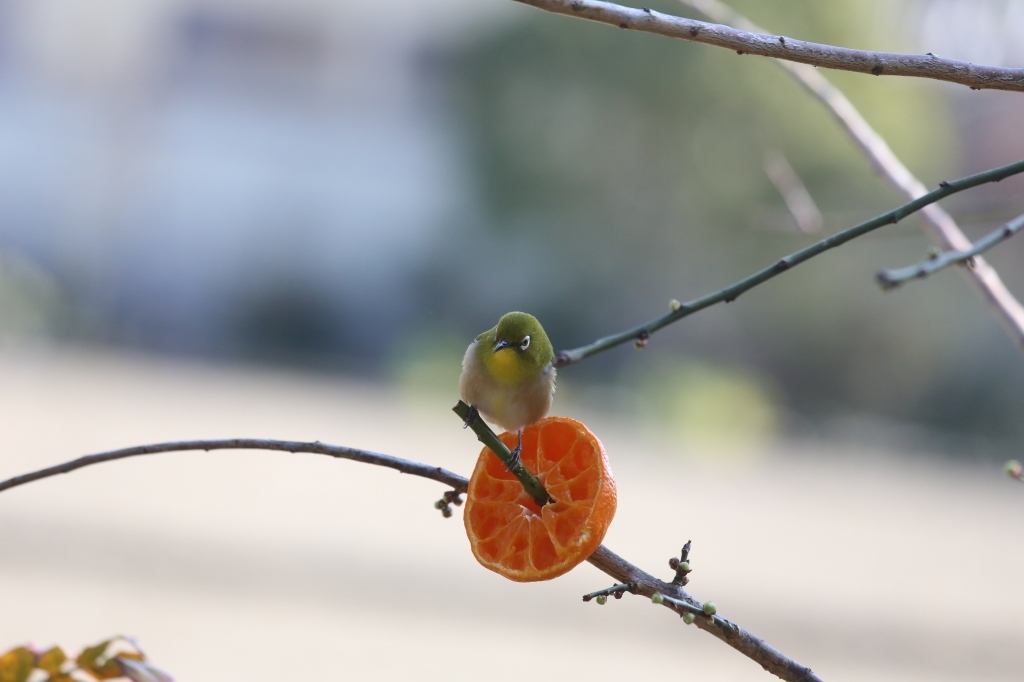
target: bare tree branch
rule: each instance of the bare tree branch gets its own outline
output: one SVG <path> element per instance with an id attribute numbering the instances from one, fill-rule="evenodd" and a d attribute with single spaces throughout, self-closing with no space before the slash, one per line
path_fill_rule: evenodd
<path id="1" fill-rule="evenodd" d="M 672 303 L 672 312 L 644 324 L 614 335 L 602 338 L 588 345 L 569 350 L 559 351 L 556 356 L 556 366 L 570 365 L 596 354 L 633 340 L 645 345 L 650 335 L 664 327 L 707 307 L 723 302 L 731 302 L 745 292 L 822 253 L 888 224 L 893 224 L 931 204 L 952 194 L 989 182 L 997 182 L 1008 177 L 1024 172 L 1024 161 L 1018 162 L 953 181 L 940 183 L 940 187 L 888 213 L 817 242 L 810 246 L 783 258 L 773 264 L 730 286 L 698 299 L 682 304 Z"/>
<path id="2" fill-rule="evenodd" d="M 828 68 L 870 74 L 926 78 L 962 84 L 975 89 L 996 89 L 1024 92 L 1024 69 L 988 66 L 937 57 L 933 54 L 917 55 L 865 51 L 801 41 L 785 37 L 744 31 L 726 26 L 698 21 L 661 13 L 645 8 L 637 9 L 597 0 L 515 0 L 546 11 L 585 19 L 614 26 L 727 48 L 739 53 L 770 57 Z"/>
<path id="3" fill-rule="evenodd" d="M 776 149 L 763 153 L 763 168 L 766 175 L 779 192 L 792 216 L 799 232 L 809 234 L 820 232 L 823 225 L 823 217 L 809 192 L 782 152 Z"/>
<path id="4" fill-rule="evenodd" d="M 843 93 L 812 66 L 777 59 L 776 63 L 785 70 L 810 93 L 824 104 L 877 171 L 906 199 L 916 199 L 925 194 L 927 189 L 896 156 L 882 137 L 875 131 Z M 975 258 L 973 268 L 963 270 L 964 274 L 977 288 L 978 292 L 1003 326 L 1020 347 L 1024 350 L 1024 307 L 1006 287 L 996 270 L 983 258 Z M 945 250 L 965 251 L 971 248 L 971 244 L 950 215 L 939 205 L 924 207 L 918 215 L 933 240 Z M 697 10 L 713 21 L 729 25 L 750 33 L 767 33 L 763 29 L 719 0 L 678 0 L 683 4 Z"/>
<path id="5" fill-rule="evenodd" d="M 199 440 L 172 442 L 131 447 L 82 457 L 62 464 L 8 479 L 0 483 L 0 492 L 28 483 L 49 477 L 70 472 L 87 466 L 131 457 L 168 452 L 226 450 L 266 450 L 318 454 L 391 468 L 400 472 L 428 478 L 445 484 L 460 492 L 465 492 L 467 479 L 447 470 L 392 456 L 349 447 L 328 445 L 318 442 L 299 442 L 261 439 L 228 439 L 224 440 Z"/>
<path id="6" fill-rule="evenodd" d="M 249 449 L 320 454 L 381 466 L 443 483 L 459 493 L 466 492 L 469 480 L 442 468 L 388 455 L 342 446 L 329 445 L 318 442 L 300 442 L 241 438 L 222 440 L 196 440 L 138 446 L 82 457 L 62 464 L 8 479 L 0 483 L 0 492 L 21 485 L 96 464 L 137 456 L 179 451 Z M 789 682 L 822 682 L 811 670 L 791 659 L 747 631 L 728 621 L 730 627 L 726 628 L 699 620 L 696 624 L 761 665 L 766 670 Z M 610 576 L 634 585 L 636 593 L 646 596 L 660 593 L 700 608 L 700 603 L 683 590 L 682 586 L 661 582 L 601 545 L 587 561 Z"/>
<path id="7" fill-rule="evenodd" d="M 883 289 L 892 289 L 909 280 L 919 278 L 924 278 L 951 265 L 967 263 L 970 267 L 972 259 L 976 260 L 976 256 L 1017 233 L 1024 228 L 1024 214 L 977 241 L 972 248 L 962 251 L 947 252 L 936 257 L 925 260 L 917 264 L 903 268 L 882 270 L 875 277 Z"/>

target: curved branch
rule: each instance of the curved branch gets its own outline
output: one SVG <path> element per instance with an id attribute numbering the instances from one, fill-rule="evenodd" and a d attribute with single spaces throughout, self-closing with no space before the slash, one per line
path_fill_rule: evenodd
<path id="1" fill-rule="evenodd" d="M 542 10 L 630 29 L 731 49 L 739 53 L 771 57 L 827 68 L 870 74 L 926 78 L 956 83 L 975 89 L 994 89 L 1024 92 L 1024 69 L 988 66 L 938 57 L 932 54 L 918 55 L 866 51 L 802 41 L 784 37 L 744 31 L 721 25 L 692 20 L 647 9 L 637 9 L 597 0 L 515 0 Z"/>
<path id="2" fill-rule="evenodd" d="M 924 278 L 951 265 L 964 263 L 972 260 L 979 254 L 1016 234 L 1024 228 L 1024 215 L 1021 215 L 976 242 L 972 248 L 965 250 L 948 252 L 905 268 L 881 270 L 875 277 L 883 289 L 892 289 L 907 281 L 917 278 Z"/>
<path id="3" fill-rule="evenodd" d="M 814 97 L 822 102 L 879 173 L 906 199 L 916 199 L 928 191 L 894 153 L 885 141 L 870 125 L 844 94 L 814 67 L 778 59 L 774 62 L 785 70 Z M 982 298 L 1020 347 L 1024 349 L 1024 307 L 1007 288 L 996 270 L 984 258 L 976 257 L 972 268 L 961 270 L 974 285 Z M 944 250 L 965 251 L 972 245 L 952 217 L 941 206 L 931 205 L 921 210 L 919 216 L 930 235 Z M 678 0 L 683 4 L 699 11 L 714 22 L 726 24 L 747 32 L 762 33 L 767 32 L 719 0 Z"/>
<path id="4" fill-rule="evenodd" d="M 444 469 L 392 456 L 349 447 L 329 445 L 318 442 L 300 442 L 262 439 L 227 439 L 223 440 L 195 440 L 164 443 L 132 447 L 86 456 L 58 465 L 19 476 L 0 482 L 0 492 L 28 483 L 83 468 L 91 465 L 138 456 L 169 452 L 227 450 L 264 450 L 318 454 L 391 468 L 403 473 L 415 475 L 444 483 L 459 492 L 465 492 L 468 481 L 459 475 Z"/>
<path id="5" fill-rule="evenodd" d="M 605 337 L 585 346 L 557 352 L 555 365 L 559 367 L 572 364 L 632 340 L 645 344 L 650 335 L 662 328 L 707 307 L 723 302 L 731 302 L 747 291 L 780 274 L 822 253 L 888 224 L 894 224 L 925 207 L 953 194 L 985 183 L 996 182 L 1011 176 L 1024 172 L 1024 160 L 954 181 L 940 183 L 940 187 L 886 214 L 829 237 L 786 257 L 742 280 L 730 286 L 701 298 L 678 305 L 674 302 L 670 313 L 639 326 L 611 336 Z"/>
<path id="6" fill-rule="evenodd" d="M 223 440 L 192 440 L 132 447 L 88 456 L 0 482 L 0 492 L 24 484 L 96 464 L 136 456 L 178 451 L 252 449 L 321 454 L 391 468 L 401 472 L 440 482 L 459 492 L 466 492 L 469 480 L 442 468 L 388 455 L 342 446 L 329 445 L 318 442 L 302 442 L 256 439 L 227 439 Z M 698 620 L 696 624 L 761 665 L 766 670 L 789 682 L 822 682 L 811 670 L 783 654 L 752 634 L 734 624 L 728 631 Z M 637 594 L 651 596 L 657 592 L 696 606 L 700 603 L 677 585 L 662 582 L 633 565 L 602 545 L 587 559 L 590 563 L 610 576 L 635 585 Z"/>

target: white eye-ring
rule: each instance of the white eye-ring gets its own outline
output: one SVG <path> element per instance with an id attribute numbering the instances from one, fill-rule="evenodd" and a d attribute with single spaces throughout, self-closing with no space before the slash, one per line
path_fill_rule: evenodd
<path id="1" fill-rule="evenodd" d="M 531 340 L 529 335 L 526 335 L 523 339 L 519 345 L 520 350 L 525 351 L 529 346 Z"/>

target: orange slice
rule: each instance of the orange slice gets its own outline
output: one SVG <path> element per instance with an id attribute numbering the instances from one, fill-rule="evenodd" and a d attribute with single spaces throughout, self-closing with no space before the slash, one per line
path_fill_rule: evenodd
<path id="1" fill-rule="evenodd" d="M 512 580 L 523 582 L 547 580 L 564 574 L 589 557 L 601 543 L 615 513 L 617 496 L 615 485 L 603 445 L 582 423 L 567 417 L 549 417 L 523 430 L 521 458 L 525 466 L 538 477 L 554 501 L 540 507 L 488 447 L 482 449 L 468 487 L 464 519 L 473 554 L 481 565 Z M 516 443 L 516 434 L 505 433 L 498 437 L 511 449 Z"/>

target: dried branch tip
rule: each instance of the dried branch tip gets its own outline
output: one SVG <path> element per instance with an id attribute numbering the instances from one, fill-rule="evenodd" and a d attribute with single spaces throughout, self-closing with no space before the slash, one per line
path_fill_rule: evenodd
<path id="1" fill-rule="evenodd" d="M 669 561 L 669 565 L 676 573 L 671 584 L 686 586 L 689 581 L 687 576 L 692 570 L 688 558 L 691 547 L 691 541 L 688 540 L 682 549 L 680 558 L 672 557 Z"/>

